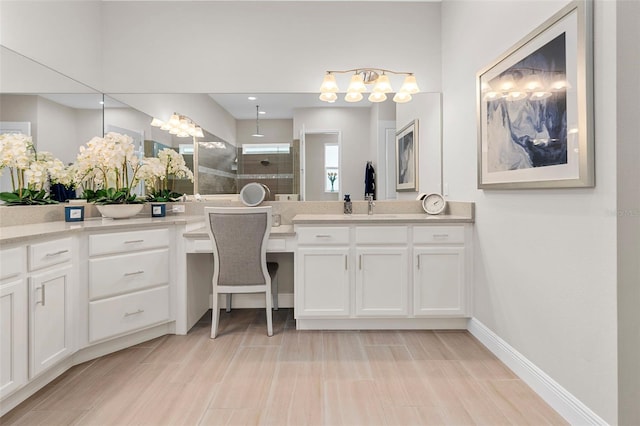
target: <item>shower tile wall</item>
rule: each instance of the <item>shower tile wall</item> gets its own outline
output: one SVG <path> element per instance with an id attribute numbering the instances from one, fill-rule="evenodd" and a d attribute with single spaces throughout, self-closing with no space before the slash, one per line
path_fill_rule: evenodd
<path id="1" fill-rule="evenodd" d="M 289 153 L 265 154 L 242 154 L 242 148 L 237 148 L 238 164 L 238 188 L 241 188 L 248 183 L 253 182 L 258 182 L 267 185 L 271 193 L 270 199 L 274 200 L 276 194 L 289 194 L 296 193 L 294 190 L 294 168 L 293 159 L 297 154 L 295 149 L 291 149 Z"/>

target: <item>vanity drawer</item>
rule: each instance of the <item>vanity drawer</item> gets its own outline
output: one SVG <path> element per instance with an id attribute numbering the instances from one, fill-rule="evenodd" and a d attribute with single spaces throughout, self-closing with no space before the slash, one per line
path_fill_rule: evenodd
<path id="1" fill-rule="evenodd" d="M 407 226 L 357 226 L 355 230 L 355 238 L 356 244 L 406 244 L 408 240 Z"/>
<path id="2" fill-rule="evenodd" d="M 12 249 L 2 250 L 0 253 L 0 280 L 18 275 L 21 273 L 25 263 L 24 262 L 25 257 L 23 247 L 17 247 Z"/>
<path id="3" fill-rule="evenodd" d="M 414 244 L 439 244 L 460 243 L 464 243 L 464 226 L 416 226 L 413 230 L 413 240 Z"/>
<path id="4" fill-rule="evenodd" d="M 299 227 L 296 231 L 298 238 L 298 243 L 301 244 L 326 245 L 345 244 L 349 244 L 349 227 Z"/>
<path id="5" fill-rule="evenodd" d="M 161 285 L 168 284 L 169 266 L 169 249 L 163 249 L 137 253 L 111 256 L 89 260 L 89 296 L 92 300 L 130 292 Z"/>
<path id="6" fill-rule="evenodd" d="M 68 262 L 71 260 L 72 254 L 72 238 L 64 238 L 51 241 L 30 245 L 28 249 L 29 270 L 32 271 L 53 265 Z"/>
<path id="7" fill-rule="evenodd" d="M 90 302 L 89 307 L 89 338 L 92 342 L 139 329 L 154 324 L 169 321 L 169 286 L 146 290 L 130 294 L 118 296 L 98 301 Z"/>
<path id="8" fill-rule="evenodd" d="M 140 231 L 89 235 L 89 255 L 92 256 L 107 254 L 127 252 L 147 249 L 168 246 L 169 240 L 169 229 L 155 229 Z"/>

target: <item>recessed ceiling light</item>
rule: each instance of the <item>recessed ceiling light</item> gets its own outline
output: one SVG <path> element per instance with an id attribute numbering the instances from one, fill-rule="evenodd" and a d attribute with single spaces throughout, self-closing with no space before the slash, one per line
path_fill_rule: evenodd
<path id="1" fill-rule="evenodd" d="M 249 96 L 248 99 L 249 101 L 253 101 L 257 100 L 257 98 L 253 96 Z"/>
<path id="2" fill-rule="evenodd" d="M 259 114 L 262 115 L 266 114 L 266 112 L 264 111 L 259 111 Z"/>

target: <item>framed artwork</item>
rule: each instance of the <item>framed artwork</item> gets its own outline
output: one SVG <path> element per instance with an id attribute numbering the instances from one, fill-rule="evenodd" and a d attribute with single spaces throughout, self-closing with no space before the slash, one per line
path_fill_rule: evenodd
<path id="1" fill-rule="evenodd" d="M 595 183 L 594 163 L 593 118 L 592 1 L 577 1 L 568 5 L 510 49 L 494 62 L 477 74 L 478 178 L 478 188 L 490 189 L 593 187 Z"/>
<path id="2" fill-rule="evenodd" d="M 396 132 L 396 191 L 417 191 L 418 161 L 418 120 L 416 119 L 405 126 L 400 130 Z"/>

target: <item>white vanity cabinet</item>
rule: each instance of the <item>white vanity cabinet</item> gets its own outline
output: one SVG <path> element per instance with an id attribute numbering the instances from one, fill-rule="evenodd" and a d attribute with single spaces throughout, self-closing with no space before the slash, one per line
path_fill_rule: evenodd
<path id="1" fill-rule="evenodd" d="M 88 263 L 89 283 L 88 295 L 89 299 L 89 326 L 88 330 L 90 343 L 133 332 L 157 324 L 170 321 L 170 269 L 169 254 L 170 234 L 167 228 L 96 234 L 89 235 L 89 259 Z"/>
<path id="2" fill-rule="evenodd" d="M 74 343 L 74 311 L 73 302 L 75 291 L 75 277 L 72 260 L 74 243 L 73 239 L 69 237 L 28 245 L 29 295 L 29 380 L 33 378 L 65 358 L 75 350 Z"/>
<path id="3" fill-rule="evenodd" d="M 298 240 L 298 248 L 296 260 L 296 283 L 302 283 L 296 286 L 295 297 L 296 316 L 301 318 L 308 317 L 347 317 L 350 313 L 350 266 L 349 227 L 304 227 L 297 230 Z"/>
<path id="4" fill-rule="evenodd" d="M 26 263 L 24 246 L 0 251 L 0 398 L 7 396 L 27 382 L 28 362 L 27 328 L 28 320 L 27 285 L 25 281 Z"/>
<path id="5" fill-rule="evenodd" d="M 468 292 L 465 256 L 465 228 L 462 224 L 458 226 L 413 226 L 413 254 L 414 258 L 413 275 L 413 315 L 418 316 L 463 316 L 467 314 L 467 307 Z"/>
<path id="6" fill-rule="evenodd" d="M 407 226 L 355 226 L 354 233 L 356 262 L 355 289 L 355 316 L 364 316 L 383 317 L 390 316 L 405 316 L 408 312 L 408 231 Z"/>
<path id="7" fill-rule="evenodd" d="M 298 242 L 295 281 L 295 315 L 299 329 L 343 329 L 464 328 L 470 313 L 471 224 L 466 222 L 451 223 L 421 215 L 409 215 L 404 222 L 401 216 L 388 220 L 381 218 L 356 216 L 352 218 L 335 215 L 300 215 L 295 226 Z"/>

